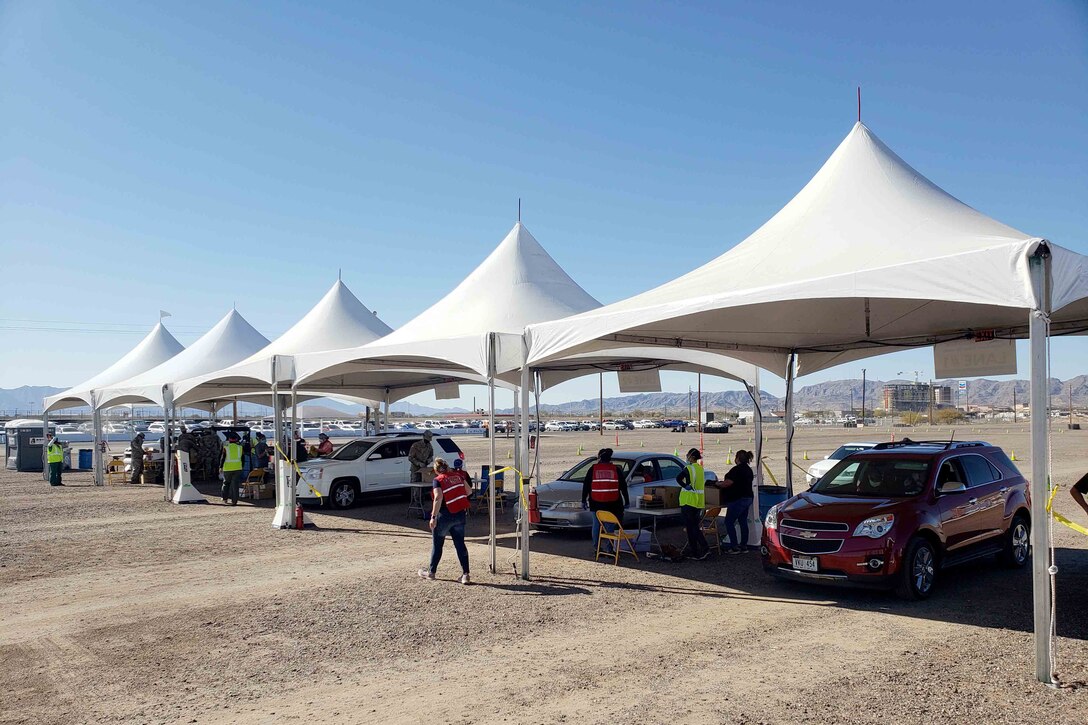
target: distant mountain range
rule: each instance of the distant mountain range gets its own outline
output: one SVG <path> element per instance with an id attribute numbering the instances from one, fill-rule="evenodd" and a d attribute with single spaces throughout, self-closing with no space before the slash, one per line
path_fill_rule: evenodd
<path id="1" fill-rule="evenodd" d="M 795 410 L 799 411 L 816 410 L 844 410 L 861 407 L 862 381 L 856 379 L 824 382 L 801 387 L 796 390 Z M 688 416 L 689 393 L 660 392 L 605 398 L 604 405 L 606 412 L 615 415 L 645 414 L 657 413 L 679 417 Z M 968 382 L 969 401 L 971 405 L 1008 407 L 1013 404 L 1014 390 L 1017 404 L 1024 405 L 1028 402 L 1029 384 L 1026 380 L 997 381 L 977 378 Z M 12 413 L 33 410 L 40 414 L 43 398 L 64 389 L 47 386 L 24 386 L 16 389 L 0 389 L 0 412 Z M 1071 390 L 1074 407 L 1088 406 L 1088 375 L 1081 375 L 1064 382 L 1054 378 L 1050 379 L 1049 393 L 1053 407 L 1059 408 L 1068 405 Z M 715 412 L 736 412 L 752 409 L 752 401 L 744 391 L 723 391 L 703 394 L 704 409 Z M 326 399 L 319 399 L 299 405 L 305 417 L 325 417 L 352 416 L 364 411 L 362 406 Z M 587 417 L 598 414 L 600 399 L 592 398 L 568 403 L 541 405 L 542 414 Z M 464 408 L 439 408 L 402 401 L 391 405 L 393 411 L 415 416 L 434 416 L 469 413 Z M 865 384 L 867 408 L 882 407 L 884 381 L 869 380 Z M 764 391 L 760 395 L 764 411 L 781 410 L 785 401 Z M 240 416 L 264 415 L 269 411 L 266 407 L 243 403 L 239 405 Z M 156 408 L 135 406 L 153 416 L 159 412 Z M 955 397 L 957 381 L 949 380 L 935 383 L 952 386 Z M 691 408 L 693 415 L 698 405 L 691 395 Z M 511 409 L 497 410 L 508 415 Z"/>

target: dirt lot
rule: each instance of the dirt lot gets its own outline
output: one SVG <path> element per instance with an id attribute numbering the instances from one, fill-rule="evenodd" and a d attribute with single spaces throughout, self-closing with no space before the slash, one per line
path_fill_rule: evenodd
<path id="1" fill-rule="evenodd" d="M 756 554 L 674 564 L 625 561 L 622 567 L 593 563 L 587 538 L 535 533 L 532 583 L 506 573 L 514 558 L 510 511 L 504 514 L 500 574 L 486 573 L 486 516 L 469 523 L 475 587 L 455 585 L 456 561 L 449 550 L 436 583 L 415 577 L 430 548 L 423 520 L 406 518 L 404 500 L 378 500 L 346 514 L 314 512 L 318 531 L 273 531 L 270 505 L 174 506 L 163 502 L 161 488 L 91 487 L 88 474 L 68 474 L 65 488 L 51 489 L 35 475 L 1 471 L 0 476 L 0 693 L 0 723 L 152 722 L 687 723 L 930 723 L 1088 723 L 1088 620 L 1083 593 L 1088 582 L 1088 538 L 1058 526 L 1058 667 L 1066 688 L 1049 689 L 1034 683 L 1030 575 L 985 563 L 947 573 L 930 601 L 906 604 L 883 594 L 781 584 L 764 577 Z M 1054 479 L 1066 487 L 1088 467 L 1088 430 L 1054 436 Z M 545 436 L 545 473 L 552 475 L 602 443 L 596 433 Z M 842 441 L 883 438 L 888 431 L 800 430 L 797 454 L 821 457 Z M 1026 430 L 1022 426 L 957 431 L 957 438 L 984 437 L 1016 453 L 1023 471 L 1030 470 Z M 670 451 L 698 443 L 696 435 L 635 431 L 620 435 L 620 447 Z M 708 466 L 721 471 L 728 448 L 749 447 L 746 431 L 705 438 Z M 782 477 L 783 433 L 772 430 L 766 451 L 776 476 Z M 463 441 L 472 468 L 485 460 L 485 441 Z M 1058 509 L 1078 521 L 1085 519 L 1063 490 Z M 505 464 L 510 442 L 498 439 L 499 462 Z M 682 538 L 673 526 L 664 536 Z"/>

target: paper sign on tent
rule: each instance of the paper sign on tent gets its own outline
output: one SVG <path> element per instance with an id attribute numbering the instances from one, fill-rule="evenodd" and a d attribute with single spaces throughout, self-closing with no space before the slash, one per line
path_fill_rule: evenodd
<path id="1" fill-rule="evenodd" d="M 1014 340 L 995 339 L 987 341 L 960 340 L 938 344 L 933 346 L 935 376 L 942 379 L 991 375 L 1015 374 L 1017 370 L 1016 349 Z"/>

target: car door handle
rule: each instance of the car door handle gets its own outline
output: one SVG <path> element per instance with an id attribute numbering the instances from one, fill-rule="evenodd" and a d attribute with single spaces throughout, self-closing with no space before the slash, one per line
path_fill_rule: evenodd
<path id="1" fill-rule="evenodd" d="M 968 500 L 968 505 L 973 505 L 977 504 L 978 500 L 977 498 L 972 498 Z"/>
<path id="2" fill-rule="evenodd" d="M 1002 494 L 1006 494 L 1008 491 L 1009 490 L 1008 487 L 1002 487 L 999 492 Z"/>

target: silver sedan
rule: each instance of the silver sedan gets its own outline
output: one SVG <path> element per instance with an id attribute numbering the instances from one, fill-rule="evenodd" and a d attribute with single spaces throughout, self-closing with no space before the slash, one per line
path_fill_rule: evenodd
<path id="1" fill-rule="evenodd" d="M 540 514 L 540 522 L 532 526 L 542 530 L 583 529 L 587 530 L 592 527 L 593 513 L 582 508 L 582 491 L 584 478 L 597 458 L 591 457 L 585 459 L 563 474 L 556 480 L 537 486 L 537 504 Z M 629 509 L 636 507 L 647 486 L 668 486 L 680 488 L 675 479 L 685 466 L 684 460 L 670 454 L 635 452 L 614 452 L 612 461 L 626 478 L 630 503 L 624 525 L 636 519 Z M 706 481 L 717 481 L 714 472 L 706 471 Z"/>

